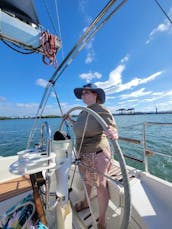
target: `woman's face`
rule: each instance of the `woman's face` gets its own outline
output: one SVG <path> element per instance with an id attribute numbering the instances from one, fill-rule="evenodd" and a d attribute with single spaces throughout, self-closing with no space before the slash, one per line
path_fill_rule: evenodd
<path id="1" fill-rule="evenodd" d="M 82 93 L 81 97 L 84 103 L 88 105 L 91 105 L 96 103 L 97 95 L 96 93 L 91 91 L 92 90 L 83 90 Z"/>

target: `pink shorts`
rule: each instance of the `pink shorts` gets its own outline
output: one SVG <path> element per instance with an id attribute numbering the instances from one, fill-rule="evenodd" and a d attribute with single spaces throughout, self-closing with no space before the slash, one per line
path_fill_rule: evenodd
<path id="1" fill-rule="evenodd" d="M 105 150 L 98 153 L 94 152 L 84 153 L 80 152 L 81 163 L 79 167 L 81 174 L 85 183 L 91 186 L 96 185 L 94 186 L 100 187 L 98 186 L 102 185 L 106 186 L 106 183 L 107 179 L 101 174 L 106 174 L 107 176 L 110 167 L 111 161 L 110 163 L 111 157 L 111 153 L 108 148 L 107 151 L 105 148 Z"/>

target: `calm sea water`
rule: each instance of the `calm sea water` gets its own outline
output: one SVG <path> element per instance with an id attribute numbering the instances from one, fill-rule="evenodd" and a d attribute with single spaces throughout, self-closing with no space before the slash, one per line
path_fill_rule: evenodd
<path id="1" fill-rule="evenodd" d="M 15 155 L 19 151 L 25 149 L 27 143 L 28 137 L 33 125 L 34 120 L 27 119 L 19 120 L 0 120 L 0 156 L 6 156 Z M 120 137 L 124 137 L 131 138 L 143 141 L 143 123 L 146 122 L 172 123 L 172 114 L 149 114 L 145 115 L 130 115 L 114 116 L 118 127 Z M 151 125 L 146 128 L 146 141 L 147 149 L 152 150 L 150 151 L 161 153 L 172 156 L 172 125 L 165 126 L 163 125 Z M 149 164 L 149 170 L 151 173 L 156 175 L 171 182 L 172 182 L 172 157 L 165 157 L 158 154 L 154 154 L 154 156 L 149 158 L 148 162 Z M 143 144 L 140 145 L 122 141 L 119 141 L 120 146 L 124 154 L 143 160 L 144 159 L 143 150 Z M 48 119 L 44 120 L 40 120 L 40 124 L 47 120 L 53 133 L 57 128 L 60 121 L 59 119 Z M 125 158 L 128 165 L 144 170 L 144 164 L 130 159 Z M 36 130 L 34 139 L 32 143 L 37 143 L 39 138 L 39 133 L 40 127 L 38 126 Z"/>

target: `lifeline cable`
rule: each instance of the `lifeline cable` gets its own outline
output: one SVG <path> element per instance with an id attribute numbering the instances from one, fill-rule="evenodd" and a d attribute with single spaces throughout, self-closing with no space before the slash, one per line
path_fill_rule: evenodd
<path id="1" fill-rule="evenodd" d="M 164 14 L 172 25 L 172 20 L 171 19 L 163 8 L 158 1 L 159 0 L 154 0 Z"/>

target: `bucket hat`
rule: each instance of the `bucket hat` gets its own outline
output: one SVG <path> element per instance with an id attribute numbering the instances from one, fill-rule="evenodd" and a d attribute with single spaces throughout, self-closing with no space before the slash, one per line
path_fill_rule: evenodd
<path id="1" fill-rule="evenodd" d="M 98 88 L 95 84 L 91 83 L 87 84 L 80 88 L 75 88 L 74 91 L 75 96 L 79 99 L 81 99 L 83 89 L 84 90 L 89 90 L 96 93 L 97 94 L 101 104 L 103 104 L 105 101 L 105 93 L 103 89 L 102 88 Z"/>

